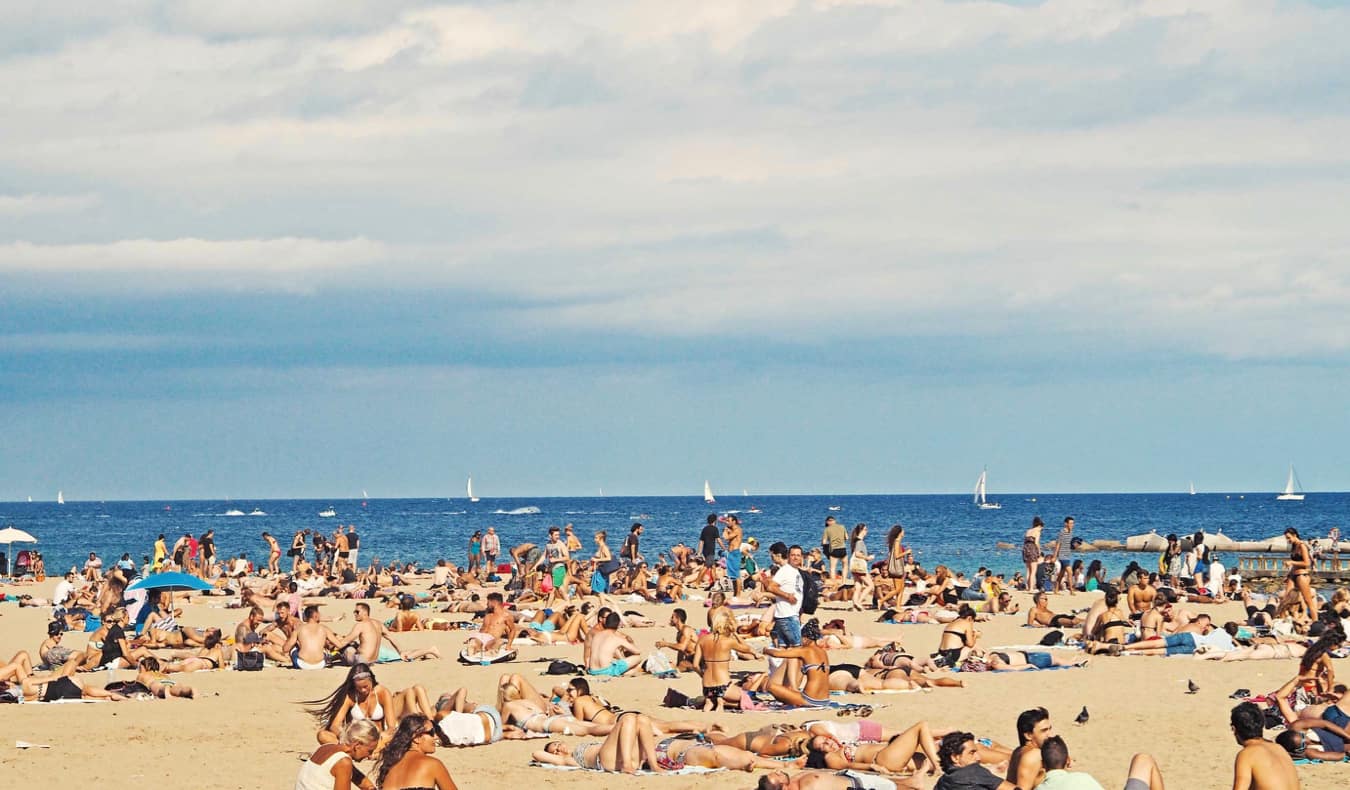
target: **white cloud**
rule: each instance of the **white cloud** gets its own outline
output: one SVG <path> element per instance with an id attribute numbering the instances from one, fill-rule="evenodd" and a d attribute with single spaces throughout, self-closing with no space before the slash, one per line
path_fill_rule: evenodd
<path id="1" fill-rule="evenodd" d="M 241 11 L 197 2 L 84 22 L 53 51 L 20 51 L 0 61 L 13 109 L 0 138 L 0 165 L 100 194 L 140 195 L 167 207 L 148 217 L 130 200 L 78 207 L 156 238 L 0 246 L 0 270 L 39 276 L 117 271 L 149 288 L 299 288 L 346 282 L 374 267 L 390 282 L 521 296 L 540 304 L 510 318 L 522 324 L 678 334 L 752 332 L 793 340 L 870 335 L 1109 332 L 1126 345 L 1187 348 L 1236 356 L 1350 350 L 1338 309 L 1350 294 L 1350 232 L 1340 215 L 1350 200 L 1350 109 L 1343 76 L 1350 62 L 1342 37 L 1350 11 L 1273 1 L 1053 0 L 1033 6 L 931 0 L 609 3 L 350 4 L 325 20 L 329 4 L 307 2 Z M 42 196 L 0 197 L 0 215 L 31 213 Z"/>
<path id="2" fill-rule="evenodd" d="M 57 213 L 77 213 L 87 210 L 99 204 L 99 196 L 90 194 L 76 195 L 38 194 L 6 195 L 0 194 L 0 216 L 24 216 Z"/>

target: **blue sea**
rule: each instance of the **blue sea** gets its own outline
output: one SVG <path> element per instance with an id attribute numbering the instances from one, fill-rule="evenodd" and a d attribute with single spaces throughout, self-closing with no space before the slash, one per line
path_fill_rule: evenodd
<path id="1" fill-rule="evenodd" d="M 831 514 L 848 526 L 866 522 L 871 528 L 867 547 L 880 556 L 887 528 L 898 521 L 907 527 L 906 541 L 928 567 L 940 562 L 969 573 L 982 565 L 1010 574 L 1022 568 L 1018 549 L 997 550 L 996 541 L 1018 545 L 1033 516 L 1040 515 L 1047 525 L 1042 542 L 1052 540 L 1066 514 L 1076 518 L 1076 533 L 1086 540 L 1117 539 L 1152 530 L 1162 533 L 1222 532 L 1235 539 L 1263 539 L 1295 526 L 1304 536 L 1324 536 L 1331 527 L 1345 527 L 1350 493 L 1309 493 L 1304 502 L 1278 502 L 1273 492 L 1235 494 L 1001 494 L 1002 510 L 978 510 L 968 495 L 722 496 L 714 507 L 697 497 L 485 498 L 476 504 L 460 499 L 149 501 L 0 503 L 0 527 L 13 525 L 38 537 L 37 545 L 14 544 L 14 551 L 35 547 L 45 555 L 49 574 L 80 564 L 93 549 L 109 564 L 127 551 L 138 561 L 151 552 L 156 536 L 163 532 L 171 543 L 186 531 L 198 536 L 213 527 L 221 557 L 245 552 L 255 563 L 267 555 L 260 534 L 269 530 L 286 549 L 295 530 L 308 528 L 331 532 L 339 524 L 354 524 L 362 540 L 362 560 L 416 561 L 428 567 L 441 557 L 463 564 L 470 534 L 493 525 L 506 546 L 525 541 L 543 542 L 549 525 L 574 524 L 589 553 L 593 531 L 605 529 L 615 553 L 634 520 L 646 525 L 641 548 L 649 560 L 678 541 L 693 544 L 709 512 L 739 514 L 747 536 L 757 536 L 764 548 L 776 539 L 809 547 L 818 545 L 825 517 Z M 1113 573 L 1138 554 L 1097 553 Z M 225 516 L 231 509 L 249 513 L 259 509 L 267 515 Z M 318 513 L 331 505 L 337 517 L 321 518 Z"/>

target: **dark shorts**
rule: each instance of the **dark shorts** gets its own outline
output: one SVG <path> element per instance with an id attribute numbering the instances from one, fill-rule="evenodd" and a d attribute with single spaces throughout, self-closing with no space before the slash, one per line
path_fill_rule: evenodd
<path id="1" fill-rule="evenodd" d="M 957 648 L 940 650 L 934 655 L 938 658 L 942 659 L 942 664 L 949 668 L 957 668 L 959 665 L 962 648 Z"/>
<path id="2" fill-rule="evenodd" d="M 1322 751 L 1334 753 L 1343 753 L 1345 748 L 1345 741 L 1338 735 L 1328 730 L 1321 728 L 1313 728 L 1317 735 L 1320 742 Z"/>
<path id="3" fill-rule="evenodd" d="M 847 556 L 847 552 L 846 548 L 841 547 L 836 549 L 832 548 L 828 550 L 828 556 L 832 558 L 843 559 Z"/>
<path id="4" fill-rule="evenodd" d="M 728 688 L 728 684 L 713 686 L 704 686 L 702 690 L 705 697 L 710 700 L 719 700 L 724 697 Z"/>
<path id="5" fill-rule="evenodd" d="M 350 554 L 348 551 L 337 551 L 337 557 L 341 559 L 345 559 L 349 558 Z"/>

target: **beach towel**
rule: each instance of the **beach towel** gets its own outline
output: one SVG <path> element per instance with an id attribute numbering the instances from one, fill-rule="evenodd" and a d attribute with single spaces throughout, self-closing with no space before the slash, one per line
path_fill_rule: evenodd
<path id="1" fill-rule="evenodd" d="M 516 660 L 517 652 L 507 647 L 501 647 L 495 650 L 472 652 L 466 647 L 459 652 L 458 660 L 464 665 L 480 665 L 484 666 Z"/>
<path id="2" fill-rule="evenodd" d="M 657 773 L 645 770 L 637 771 L 638 776 L 663 776 L 713 773 L 728 770 L 723 768 L 710 768 L 695 766 L 687 766 L 675 771 L 668 771 Z M 534 767 L 563 771 L 578 771 L 585 770 L 577 766 L 562 766 L 533 762 L 529 764 Z"/>

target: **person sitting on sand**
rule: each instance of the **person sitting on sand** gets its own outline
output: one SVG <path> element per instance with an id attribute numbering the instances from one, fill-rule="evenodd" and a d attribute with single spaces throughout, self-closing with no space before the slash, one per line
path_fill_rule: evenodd
<path id="1" fill-rule="evenodd" d="M 933 790 L 967 790 L 971 788 L 986 788 L 990 790 L 1024 790 L 1010 782 L 1002 780 L 981 764 L 975 736 L 969 732 L 957 731 L 943 736 L 938 746 L 938 759 L 943 772 Z"/>
<path id="2" fill-rule="evenodd" d="M 1036 707 L 1022 712 L 1015 721 L 1019 742 L 1009 759 L 1006 780 L 1020 788 L 1036 788 L 1045 776 L 1040 749 L 1047 739 L 1055 735 L 1054 727 L 1050 720 L 1049 712 L 1044 707 Z"/>
<path id="3" fill-rule="evenodd" d="M 620 618 L 618 613 L 611 611 L 606 614 L 603 626 L 593 629 L 587 640 L 583 653 L 583 659 L 587 675 L 616 677 L 642 671 L 642 663 L 638 661 L 629 661 L 630 657 L 639 655 L 639 650 L 629 637 L 619 631 Z"/>
<path id="4" fill-rule="evenodd" d="M 471 701 L 466 688 L 459 688 L 438 697 L 432 721 L 436 725 L 442 745 L 457 747 L 468 747 L 491 744 L 506 739 L 521 739 L 527 737 L 527 733 L 512 725 L 503 723 L 503 713 L 496 707 Z"/>
<path id="5" fill-rule="evenodd" d="M 194 698 L 194 690 L 189 686 L 183 685 L 165 675 L 157 658 L 150 656 L 140 660 L 136 680 L 150 690 L 154 696 L 164 699 L 174 697 L 187 698 Z"/>
<path id="6" fill-rule="evenodd" d="M 401 720 L 396 731 L 384 748 L 377 774 L 377 784 L 383 790 L 457 790 L 457 786 L 442 761 L 433 756 L 439 740 L 437 727 L 429 718 L 418 714 L 412 714 Z"/>
<path id="7" fill-rule="evenodd" d="M 656 649 L 666 648 L 674 650 L 676 654 L 675 668 L 681 672 L 692 671 L 695 666 L 694 658 L 698 635 L 694 628 L 687 624 L 688 616 L 686 610 L 682 608 L 674 608 L 668 625 L 675 629 L 674 641 L 657 640 L 655 644 Z"/>
<path id="8" fill-rule="evenodd" d="M 148 649 L 134 644 L 127 639 L 124 627 L 127 621 L 127 609 L 119 607 L 104 617 L 104 625 L 100 630 L 102 637 L 97 631 L 91 638 L 83 665 L 83 670 L 90 670 L 101 667 L 109 667 L 117 669 L 126 669 L 135 668 L 139 660 L 151 655 Z"/>
<path id="9" fill-rule="evenodd" d="M 352 721 L 339 734 L 336 743 L 323 744 L 306 759 L 298 772 L 294 786 L 295 790 L 350 790 L 355 787 L 361 790 L 375 790 L 374 782 L 356 768 L 354 762 L 370 758 L 379 747 L 380 732 L 370 721 Z"/>
<path id="10" fill-rule="evenodd" d="M 712 632 L 699 638 L 694 645 L 690 666 L 698 666 L 701 673 L 703 695 L 705 699 L 703 710 L 707 712 L 720 709 L 729 684 L 731 680 L 729 664 L 733 654 L 749 659 L 757 658 L 753 648 L 743 642 L 736 633 L 734 621 L 729 617 L 724 615 L 714 622 Z M 689 632 L 692 639 L 692 628 Z"/>
<path id="11" fill-rule="evenodd" d="M 340 648 L 342 644 L 334 633 L 320 622 L 319 608 L 313 605 L 305 607 L 303 621 L 294 631 L 282 647 L 281 653 L 290 657 L 292 668 L 306 670 L 324 669 L 327 665 L 327 652 L 330 648 L 335 649 Z"/>
<path id="12" fill-rule="evenodd" d="M 488 608 L 483 617 L 481 630 L 468 635 L 465 644 L 471 656 L 476 652 L 480 656 L 485 653 L 503 646 L 508 646 L 512 636 L 515 632 L 515 616 L 507 610 L 501 592 L 492 592 L 486 596 Z"/>
<path id="13" fill-rule="evenodd" d="M 881 743 L 866 743 L 848 744 L 829 734 L 813 735 L 807 744 L 806 767 L 811 768 L 842 770 L 849 769 L 891 774 L 920 769 L 921 763 L 914 758 L 921 753 L 927 762 L 926 773 L 931 776 L 936 773 L 938 751 L 927 722 L 921 721 Z"/>
<path id="14" fill-rule="evenodd" d="M 1043 591 L 1038 591 L 1033 596 L 1033 607 L 1029 609 L 1026 625 L 1031 626 L 1058 628 L 1065 628 L 1083 624 L 1083 618 L 1073 614 L 1056 614 L 1048 608 L 1048 595 Z"/>
<path id="15" fill-rule="evenodd" d="M 56 621 L 48 622 L 47 631 L 49 637 L 40 644 L 38 652 L 43 665 L 53 669 L 61 667 L 74 656 L 83 654 L 79 651 L 61 644 L 66 630 L 63 623 Z"/>
<path id="16" fill-rule="evenodd" d="M 946 626 L 941 634 L 937 652 L 934 655 L 935 659 L 941 659 L 942 665 L 952 668 L 959 667 L 961 663 L 976 647 L 980 632 L 974 627 L 976 616 L 974 609 L 967 603 L 962 603 L 957 611 L 958 619 Z"/>
<path id="17" fill-rule="evenodd" d="M 351 632 L 341 640 L 344 663 L 351 665 L 358 663 L 372 664 L 395 661 L 409 661 L 421 659 L 440 658 L 439 650 L 434 647 L 402 651 L 393 641 L 384 625 L 370 617 L 370 608 L 368 602 L 360 601 L 354 607 L 354 624 Z"/>
<path id="18" fill-rule="evenodd" d="M 413 685 L 403 690 L 395 692 L 380 684 L 369 665 L 358 664 L 350 668 L 342 684 L 327 697 L 306 703 L 308 712 L 316 719 L 320 728 L 316 737 L 320 743 L 335 743 L 342 728 L 351 721 L 367 720 L 373 722 L 385 738 L 391 731 L 391 725 L 404 716 L 417 713 L 429 716 L 435 714 L 425 690 L 421 685 Z"/>
<path id="19" fill-rule="evenodd" d="M 1243 702 L 1234 707 L 1230 714 L 1230 725 L 1236 742 L 1242 747 L 1235 758 L 1233 790 L 1296 790 L 1301 787 L 1297 771 L 1288 753 L 1281 747 L 1264 739 L 1264 715 L 1258 706 L 1250 702 Z"/>
<path id="20" fill-rule="evenodd" d="M 829 684 L 830 668 L 828 653 L 816 643 L 821 636 L 819 625 L 815 619 L 801 627 L 801 647 L 765 648 L 765 655 L 783 659 L 797 659 L 801 661 L 801 673 L 804 677 L 804 685 L 800 690 L 785 684 L 783 678 L 787 665 L 775 670 L 767 687 L 768 692 L 778 700 L 795 707 L 820 707 L 829 705 Z"/>
<path id="21" fill-rule="evenodd" d="M 1045 779 L 1036 786 L 1037 790 L 1103 790 L 1100 784 L 1087 773 L 1066 770 L 1070 762 L 1067 746 L 1060 736 L 1051 736 L 1040 747 L 1041 761 L 1045 769 Z M 1156 761 L 1149 754 L 1137 753 L 1131 759 L 1124 790 L 1164 790 L 1164 783 Z"/>
<path id="22" fill-rule="evenodd" d="M 1089 641 L 1098 646 L 1096 650 L 1089 650 L 1089 652 L 1100 652 L 1112 645 L 1125 645 L 1134 633 L 1134 624 L 1119 603 L 1119 593 L 1112 587 L 1108 586 L 1102 600 L 1105 608 L 1096 619 Z"/>

